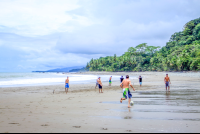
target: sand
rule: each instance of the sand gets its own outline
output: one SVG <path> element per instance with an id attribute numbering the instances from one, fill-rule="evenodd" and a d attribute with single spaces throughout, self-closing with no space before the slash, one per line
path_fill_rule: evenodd
<path id="1" fill-rule="evenodd" d="M 122 96 L 122 89 L 119 87 L 120 81 L 113 81 L 110 87 L 108 82 L 103 82 L 103 93 L 99 93 L 98 88 L 95 88 L 96 83 L 81 84 L 70 84 L 69 92 L 66 94 L 64 91 L 64 85 L 20 87 L 14 87 L 0 88 L 0 133 L 7 133 L 59 133 L 105 133 L 136 133 L 158 133 L 162 132 L 173 133 L 196 133 L 200 132 L 200 100 L 200 88 L 200 78 L 198 74 L 197 77 L 190 77 L 193 75 L 185 75 L 169 72 L 169 76 L 171 80 L 171 92 L 166 92 L 165 90 L 164 79 L 166 72 L 129 72 L 86 72 L 77 74 L 114 75 L 124 75 L 137 76 L 142 75 L 143 79 L 143 84 L 141 88 L 137 79 L 132 79 L 133 85 L 136 91 L 131 90 L 133 97 L 134 104 L 131 108 L 127 108 L 128 104 L 127 99 L 120 104 L 120 99 Z"/>

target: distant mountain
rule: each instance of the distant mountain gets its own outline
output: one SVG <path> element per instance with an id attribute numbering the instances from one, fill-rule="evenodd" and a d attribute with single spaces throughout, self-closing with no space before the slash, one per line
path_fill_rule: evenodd
<path id="1" fill-rule="evenodd" d="M 73 67 L 59 68 L 45 71 L 31 71 L 34 72 L 68 72 L 73 69 L 80 69 L 84 67 L 82 66 L 73 66 Z"/>
<path id="2" fill-rule="evenodd" d="M 83 68 L 77 69 L 72 69 L 68 71 L 70 72 L 85 72 L 90 70 L 88 68 L 87 70 L 84 66 Z"/>

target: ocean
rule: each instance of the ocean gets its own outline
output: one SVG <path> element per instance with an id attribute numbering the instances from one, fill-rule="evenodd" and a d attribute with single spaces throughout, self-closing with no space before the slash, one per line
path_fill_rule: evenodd
<path id="1" fill-rule="evenodd" d="M 0 87 L 13 87 L 30 86 L 49 85 L 64 84 L 66 79 L 68 75 L 69 76 L 70 84 L 80 83 L 78 84 L 84 83 L 88 83 L 92 82 L 96 83 L 96 79 L 99 77 L 101 77 L 102 82 L 104 81 L 108 81 L 110 76 L 111 75 L 94 75 L 76 74 L 70 73 L 72 74 L 53 73 L 48 73 L 44 72 L 46 73 L 0 73 Z M 121 76 L 112 76 L 112 80 L 119 80 Z"/>

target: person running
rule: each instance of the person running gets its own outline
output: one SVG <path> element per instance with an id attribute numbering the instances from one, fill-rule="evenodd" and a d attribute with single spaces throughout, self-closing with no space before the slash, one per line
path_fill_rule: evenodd
<path id="1" fill-rule="evenodd" d="M 140 75 L 138 79 L 139 79 L 140 88 L 142 85 L 142 77 Z"/>
<path id="2" fill-rule="evenodd" d="M 165 76 L 164 80 L 166 88 L 166 92 L 167 90 L 167 86 L 168 88 L 169 93 L 170 91 L 170 87 L 169 82 L 171 85 L 170 77 L 169 79 L 168 74 L 166 74 L 166 78 Z"/>
<path id="3" fill-rule="evenodd" d="M 96 83 L 95 90 L 98 85 L 98 80 L 97 78 Z"/>
<path id="4" fill-rule="evenodd" d="M 99 89 L 99 93 L 104 93 L 102 91 L 102 86 L 103 86 L 101 81 L 101 77 L 98 78 Z M 101 92 L 100 91 L 101 89 Z"/>
<path id="5" fill-rule="evenodd" d="M 67 79 L 65 81 L 65 92 L 67 93 L 68 92 L 69 84 L 69 77 L 67 75 Z M 66 89 L 67 87 L 67 91 Z"/>
<path id="6" fill-rule="evenodd" d="M 111 85 L 112 81 L 111 83 L 112 75 L 109 79 L 109 86 L 111 86 Z"/>
<path id="7" fill-rule="evenodd" d="M 134 87 L 132 85 L 130 80 L 129 79 L 129 75 L 126 75 L 126 79 L 121 82 L 123 83 L 119 84 L 121 85 L 119 86 L 123 88 L 123 99 L 122 97 L 120 101 L 122 104 L 122 101 L 127 99 L 128 98 L 129 98 L 128 103 L 128 108 L 131 108 L 130 103 L 132 96 L 131 92 L 130 94 L 129 85 L 133 88 L 134 92 L 135 91 Z M 123 84 L 123 87 L 122 86 Z"/>

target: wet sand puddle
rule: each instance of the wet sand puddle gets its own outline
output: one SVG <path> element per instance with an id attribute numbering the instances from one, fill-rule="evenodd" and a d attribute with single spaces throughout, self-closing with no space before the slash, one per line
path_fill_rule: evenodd
<path id="1" fill-rule="evenodd" d="M 134 101 L 134 105 L 129 109 L 127 107 L 127 100 L 122 102 L 122 104 L 118 101 L 111 101 L 103 102 L 101 103 L 114 104 L 118 104 L 115 109 L 108 109 L 113 112 L 111 116 L 100 116 L 103 118 L 122 119 L 138 119 L 169 120 L 185 120 L 196 121 L 200 121 L 200 90 L 196 89 L 189 89 L 177 88 L 175 89 L 174 89 L 170 92 L 164 90 L 160 91 L 148 91 L 132 92 L 133 95 L 132 100 Z"/>

